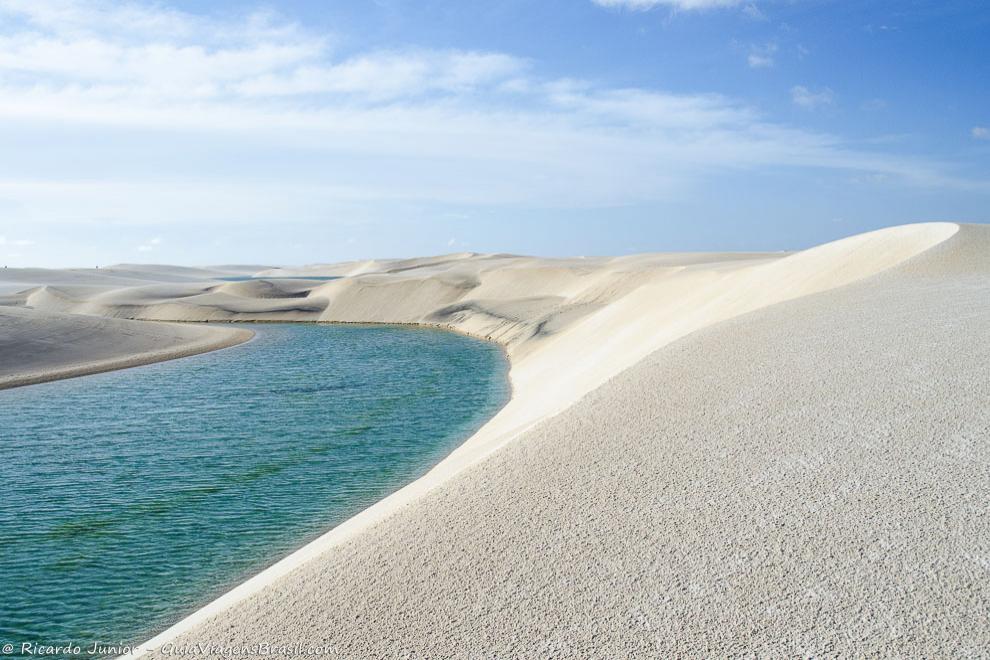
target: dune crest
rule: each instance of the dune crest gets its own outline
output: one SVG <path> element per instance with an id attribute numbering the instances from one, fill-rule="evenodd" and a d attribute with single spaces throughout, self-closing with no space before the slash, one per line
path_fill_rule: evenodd
<path id="1" fill-rule="evenodd" d="M 970 546 L 988 547 L 984 517 L 968 504 L 986 484 L 987 451 L 974 438 L 986 425 L 985 346 L 959 351 L 990 331 L 990 227 L 936 224 L 885 230 L 786 256 L 746 260 L 645 258 L 653 272 L 633 284 L 629 271 L 609 272 L 609 262 L 559 273 L 554 308 L 599 303 L 605 290 L 623 294 L 550 333 L 539 332 L 540 322 L 478 312 L 493 305 L 459 303 L 460 323 L 476 332 L 501 331 L 513 361 L 514 397 L 502 412 L 429 474 L 323 536 L 147 643 L 152 650 L 165 642 L 230 644 L 324 638 L 357 655 L 466 655 L 483 650 L 500 655 L 784 655 L 963 654 L 985 646 L 986 588 Z"/>

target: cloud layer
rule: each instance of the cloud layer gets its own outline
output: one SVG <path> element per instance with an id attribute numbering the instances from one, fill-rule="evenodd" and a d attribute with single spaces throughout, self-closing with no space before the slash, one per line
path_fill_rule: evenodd
<path id="1" fill-rule="evenodd" d="M 635 10 L 646 10 L 658 7 L 667 7 L 682 10 L 701 10 L 737 6 L 742 4 L 742 0 L 592 0 L 595 4 L 605 7 L 611 7 Z"/>
<path id="2" fill-rule="evenodd" d="M 68 0 L 0 1 L 0 137 L 24 141 L 37 136 L 37 159 L 29 149 L 0 169 L 0 201 L 19 219 L 133 223 L 179 221 L 250 222 L 282 217 L 327 222 L 358 209 L 400 201 L 466 205 L 595 206 L 644 202 L 679 195 L 716 173 L 770 167 L 810 167 L 870 173 L 922 185 L 967 185 L 951 178 L 938 163 L 856 149 L 837 137 L 769 122 L 759 110 L 718 94 L 676 94 L 656 89 L 616 88 L 583 80 L 543 77 L 537 64 L 507 53 L 436 49 L 338 53 L 332 35 L 315 34 L 274 14 L 253 13 L 231 18 L 196 16 L 156 5 Z M 599 4 L 645 8 L 659 3 L 692 10 L 739 3 L 722 0 L 600 0 Z M 808 109 L 831 102 L 831 91 L 794 87 L 793 102 Z"/>
<path id="3" fill-rule="evenodd" d="M 812 109 L 822 106 L 832 105 L 835 100 L 834 92 L 828 88 L 823 88 L 819 90 L 812 90 L 805 86 L 799 85 L 791 88 L 791 97 L 794 104 L 803 108 Z"/>

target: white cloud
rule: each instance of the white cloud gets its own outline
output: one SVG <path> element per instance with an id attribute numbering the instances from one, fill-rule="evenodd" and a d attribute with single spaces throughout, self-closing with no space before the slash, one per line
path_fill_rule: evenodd
<path id="1" fill-rule="evenodd" d="M 150 239 L 141 244 L 137 246 L 137 251 L 142 252 L 151 252 L 155 250 L 158 246 L 162 244 L 162 240 L 159 236 L 154 238 Z"/>
<path id="2" fill-rule="evenodd" d="M 974 139 L 986 140 L 990 140 L 990 128 L 981 126 L 976 126 L 971 129 L 971 134 Z"/>
<path id="3" fill-rule="evenodd" d="M 750 53 L 747 58 L 747 62 L 750 68 L 768 68 L 774 66 L 774 59 L 770 56 L 754 53 Z"/>
<path id="4" fill-rule="evenodd" d="M 680 10 L 701 10 L 739 6 L 744 0 L 592 0 L 596 5 L 612 8 L 621 8 L 635 10 L 646 10 L 662 6 Z"/>
<path id="5" fill-rule="evenodd" d="M 766 15 L 754 4 L 751 3 L 744 6 L 742 11 L 745 15 L 754 20 L 767 20 Z"/>
<path id="6" fill-rule="evenodd" d="M 776 43 L 768 43 L 761 46 L 751 46 L 750 51 L 747 57 L 747 63 L 750 68 L 768 68 L 773 67 L 775 62 L 774 57 L 778 49 Z"/>
<path id="7" fill-rule="evenodd" d="M 46 158 L 76 163 L 86 140 L 95 145 L 85 169 L 62 168 L 57 176 L 0 180 L 0 196 L 18 210 L 18 220 L 144 224 L 224 222 L 249 223 L 287 217 L 306 223 L 362 216 L 369 207 L 401 202 L 482 205 L 590 206 L 666 199 L 722 170 L 768 167 L 820 167 L 876 174 L 928 185 L 955 185 L 939 163 L 866 151 L 835 136 L 785 127 L 767 120 L 758 109 L 718 94 L 676 94 L 654 89 L 616 88 L 583 80 L 541 78 L 534 64 L 505 53 L 423 49 L 336 55 L 331 35 L 314 35 L 268 14 L 225 19 L 204 18 L 152 5 L 56 0 L 0 2 L 0 135 L 33 131 L 47 139 L 52 126 L 69 142 L 51 141 Z M 832 93 L 796 88 L 795 103 L 810 107 L 831 101 Z M 677 2 L 686 9 L 733 3 Z M 160 245 L 151 239 L 136 248 L 148 253 Z M 155 165 L 131 173 L 128 164 Z"/>
<path id="8" fill-rule="evenodd" d="M 0 246 L 5 246 L 26 247 L 34 245 L 35 241 L 27 239 L 7 239 L 6 236 L 0 235 Z"/>
<path id="9" fill-rule="evenodd" d="M 368 53 L 334 61 L 329 46 L 330 38 L 310 35 L 291 24 L 279 24 L 270 16 L 256 14 L 225 24 L 153 6 L 133 4 L 121 7 L 82 0 L 40 0 L 30 3 L 0 0 L 0 18 L 26 18 L 27 26 L 0 31 L 0 78 L 9 85 L 21 81 L 20 92 L 34 91 L 40 94 L 56 89 L 112 99 L 125 95 L 154 104 L 157 100 L 194 99 L 205 100 L 323 94 L 364 96 L 364 100 L 381 100 L 433 92 L 462 93 L 484 85 L 505 84 L 526 68 L 524 60 L 500 53 L 431 50 Z M 144 27 L 152 31 L 143 38 L 136 38 Z"/>
<path id="10" fill-rule="evenodd" d="M 804 86 L 795 86 L 791 88 L 791 97 L 794 104 L 807 109 L 813 109 L 822 106 L 834 104 L 835 97 L 834 92 L 827 87 L 814 91 Z"/>
<path id="11" fill-rule="evenodd" d="M 284 20 L 272 12 L 256 11 L 245 15 L 237 21 L 211 19 L 167 8 L 162 3 L 127 0 L 120 2 L 105 0 L 0 0 L 0 13 L 7 17 L 7 22 L 22 21 L 26 31 L 35 30 L 71 39 L 80 39 L 110 32 L 126 36 L 131 43 L 154 41 L 170 42 L 202 40 L 205 36 L 232 44 L 248 39 L 265 41 L 275 39 L 287 42 L 307 37 L 296 24 Z"/>
<path id="12" fill-rule="evenodd" d="M 416 52 L 384 52 L 351 58 L 335 64 L 318 66 L 300 66 L 288 72 L 266 73 L 261 76 L 246 79 L 233 87 L 236 92 L 249 96 L 287 96 L 305 94 L 363 95 L 366 99 L 382 100 L 406 96 L 417 96 L 432 92 L 466 92 L 481 86 L 509 81 L 523 70 L 525 64 L 522 60 L 502 54 L 454 51 L 420 51 Z"/>

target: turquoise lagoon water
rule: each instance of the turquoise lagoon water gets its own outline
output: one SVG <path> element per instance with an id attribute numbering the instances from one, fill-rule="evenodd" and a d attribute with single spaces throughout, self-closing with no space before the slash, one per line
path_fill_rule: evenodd
<path id="1" fill-rule="evenodd" d="M 62 644 L 140 642 L 172 624 L 219 594 L 427 471 L 492 415 L 507 400 L 506 365 L 496 346 L 443 331 L 400 327 L 266 324 L 250 326 L 259 334 L 253 341 L 227 350 L 144 367 L 0 392 L 0 642 Z"/>

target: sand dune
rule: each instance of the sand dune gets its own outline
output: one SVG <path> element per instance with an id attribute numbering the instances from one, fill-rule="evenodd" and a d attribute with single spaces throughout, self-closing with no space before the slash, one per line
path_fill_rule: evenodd
<path id="1" fill-rule="evenodd" d="M 109 267 L 86 269 L 0 268 L 0 282 L 5 285 L 26 287 L 49 284 L 60 285 L 98 285 L 114 287 L 139 284 L 147 282 L 167 282 L 198 281 L 236 276 L 250 276 L 267 267 L 259 266 L 222 266 L 202 268 L 196 268 L 162 265 L 132 264 L 117 264 Z"/>
<path id="2" fill-rule="evenodd" d="M 157 638 L 218 642 L 330 640 L 346 656 L 485 654 L 548 656 L 678 653 L 903 654 L 922 641 L 930 653 L 963 653 L 989 641 L 974 622 L 987 615 L 988 590 L 977 577 L 990 545 L 985 520 L 974 507 L 990 486 L 986 447 L 986 337 L 990 335 L 990 229 L 936 222 L 886 229 L 791 254 L 670 254 L 561 259 L 465 254 L 260 271 L 272 277 L 342 277 L 331 281 L 292 279 L 238 282 L 180 279 L 175 270 L 146 268 L 141 281 L 95 289 L 92 281 L 50 278 L 2 299 L 27 313 L 92 314 L 102 318 L 197 321 L 270 320 L 424 323 L 485 337 L 504 345 L 511 359 L 512 400 L 501 412 L 429 474 L 343 524 Z"/>
<path id="3" fill-rule="evenodd" d="M 987 446 L 990 346 L 990 231 L 965 227 L 960 235 L 895 269 L 837 290 L 795 299 L 704 328 L 652 354 L 484 461 L 459 474 L 361 534 L 351 536 L 176 640 L 220 644 L 328 642 L 345 657 L 532 657 L 809 656 L 980 657 L 990 645 L 990 582 L 986 581 L 990 534 L 986 506 L 990 483 L 990 451 Z"/>
<path id="4" fill-rule="evenodd" d="M 136 366 L 211 351 L 241 343 L 249 339 L 253 333 L 239 329 L 131 321 L 79 315 L 72 315 L 0 306 L 0 389 Z"/>

